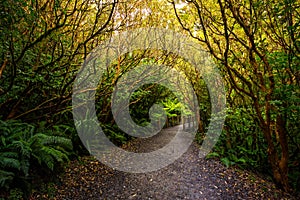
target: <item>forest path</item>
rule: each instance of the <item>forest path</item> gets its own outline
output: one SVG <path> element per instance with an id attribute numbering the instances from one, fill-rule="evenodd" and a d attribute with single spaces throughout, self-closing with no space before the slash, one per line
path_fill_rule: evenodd
<path id="1" fill-rule="evenodd" d="M 52 195 L 52 199 L 85 199 L 144 199 L 156 199 L 160 200 L 171 199 L 246 199 L 296 199 L 289 195 L 277 190 L 272 182 L 263 179 L 252 173 L 234 168 L 227 168 L 218 161 L 213 159 L 198 158 L 199 146 L 194 141 L 188 151 L 173 163 L 160 170 L 147 173 L 138 174 L 130 173 L 114 170 L 108 167 L 91 157 L 85 157 L 80 161 L 73 161 L 60 178 L 61 182 L 55 186 L 55 191 Z M 149 139 L 137 139 L 126 145 L 125 148 L 134 151 L 148 151 L 152 148 L 159 148 L 170 140 L 176 133 L 173 128 L 169 128 Z M 49 195 L 34 194 L 31 199 L 44 199 L 49 199 Z"/>

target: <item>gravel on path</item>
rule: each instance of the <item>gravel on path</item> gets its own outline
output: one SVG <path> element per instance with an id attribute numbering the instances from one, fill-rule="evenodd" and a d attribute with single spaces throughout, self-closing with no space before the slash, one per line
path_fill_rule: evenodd
<path id="1" fill-rule="evenodd" d="M 199 158 L 199 145 L 193 142 L 188 151 L 173 163 L 162 169 L 153 172 L 145 173 L 128 173 L 115 170 L 104 165 L 92 157 L 83 157 L 81 161 L 72 161 L 60 178 L 60 184 L 55 185 L 55 192 L 51 198 L 49 195 L 36 192 L 32 195 L 31 199 L 81 200 L 93 199 L 141 199 L 145 200 L 150 199 L 166 200 L 170 199 L 235 199 L 297 199 L 297 198 L 278 190 L 272 182 L 264 179 L 253 173 L 235 168 L 226 168 L 219 160 L 211 159 Z M 139 152 L 145 152 L 159 148 L 170 140 L 175 134 L 171 131 L 167 131 L 167 134 L 159 134 L 149 139 L 137 139 L 123 147 L 127 150 Z"/>

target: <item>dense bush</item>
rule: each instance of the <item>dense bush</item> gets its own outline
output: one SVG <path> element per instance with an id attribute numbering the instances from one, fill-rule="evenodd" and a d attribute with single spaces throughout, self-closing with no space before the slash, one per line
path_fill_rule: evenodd
<path id="1" fill-rule="evenodd" d="M 223 131 L 213 151 L 206 158 L 218 157 L 227 167 L 234 165 L 251 170 L 255 170 L 271 176 L 272 172 L 270 168 L 270 164 L 266 153 L 268 148 L 265 142 L 265 139 L 260 129 L 253 119 L 254 112 L 251 108 L 244 106 L 246 107 L 229 108 L 228 111 Z M 290 158 L 289 167 L 289 172 L 290 184 L 295 191 L 299 191 L 300 184 L 299 171 L 299 134 L 291 131 L 289 141 L 290 148 L 289 149 Z M 296 127 L 294 119 L 297 117 L 292 118 L 288 118 L 288 122 L 295 125 L 288 127 L 291 129 Z M 288 114 L 293 116 L 293 113 Z"/>

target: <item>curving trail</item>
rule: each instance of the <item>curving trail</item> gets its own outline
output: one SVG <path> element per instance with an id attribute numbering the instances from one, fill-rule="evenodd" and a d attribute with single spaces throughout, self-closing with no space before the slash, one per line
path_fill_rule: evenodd
<path id="1" fill-rule="evenodd" d="M 274 184 L 269 181 L 263 179 L 252 173 L 234 168 L 227 168 L 218 161 L 211 159 L 198 159 L 199 146 L 195 143 L 192 144 L 186 153 L 172 164 L 160 170 L 148 173 L 140 174 L 127 173 L 114 170 L 102 164 L 91 157 L 85 157 L 81 162 L 77 161 L 72 162 L 62 177 L 60 178 L 61 182 L 55 186 L 56 191 L 53 196 L 53 199 L 73 199 L 77 200 L 96 199 L 154 199 L 162 200 L 167 199 L 254 199 L 298 199 L 275 188 Z M 176 133 L 171 127 L 149 139 L 138 139 L 125 146 L 124 148 L 132 151 L 141 152 L 145 152 L 159 148 L 170 140 Z M 48 199 L 50 196 L 34 193 L 31 199 Z"/>

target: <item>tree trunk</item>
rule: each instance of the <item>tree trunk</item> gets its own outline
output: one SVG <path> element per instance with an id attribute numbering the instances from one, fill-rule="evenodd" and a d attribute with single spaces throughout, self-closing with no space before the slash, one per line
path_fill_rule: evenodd
<path id="1" fill-rule="evenodd" d="M 288 181 L 288 152 L 287 133 L 285 127 L 285 122 L 281 115 L 278 115 L 276 121 L 275 131 L 277 136 L 278 137 L 276 137 L 280 145 L 281 150 L 279 153 L 278 151 L 275 147 L 272 137 L 272 129 L 269 127 L 267 127 L 263 130 L 268 144 L 268 158 L 272 169 L 273 175 L 274 180 L 277 185 L 286 191 L 289 192 L 290 189 Z M 279 154 L 280 152 L 280 156 L 279 158 Z"/>

